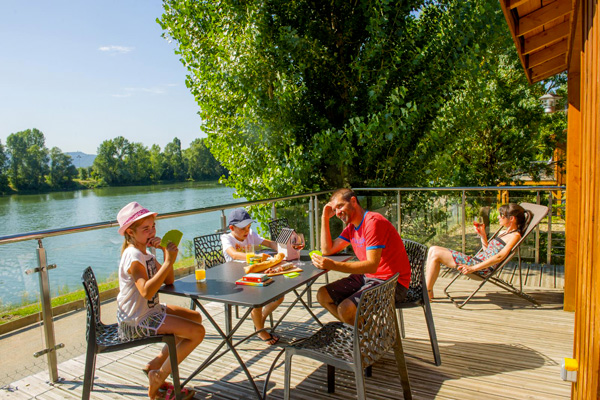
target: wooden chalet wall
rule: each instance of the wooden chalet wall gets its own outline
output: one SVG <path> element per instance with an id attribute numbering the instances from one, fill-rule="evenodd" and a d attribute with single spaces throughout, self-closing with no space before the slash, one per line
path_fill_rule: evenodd
<path id="1" fill-rule="evenodd" d="M 568 110 L 566 204 L 566 242 L 564 310 L 575 311 L 574 345 L 572 357 L 579 362 L 577 382 L 573 384 L 572 398 L 581 400 L 600 399 L 600 152 L 600 20 L 597 0 L 499 0 L 525 72 L 530 83 L 538 82 L 564 71 L 568 71 Z"/>
<path id="2" fill-rule="evenodd" d="M 575 310 L 574 357 L 579 363 L 578 378 L 572 389 L 572 399 L 600 399 L 599 383 L 600 379 L 600 179 L 600 27 L 598 4 L 597 0 L 574 1 L 577 21 L 572 31 L 572 48 L 569 65 L 569 126 L 567 142 L 569 156 L 575 156 L 572 160 L 567 159 L 567 238 L 566 247 L 570 252 L 567 262 L 575 273 L 570 279 L 575 281 L 574 293 L 565 289 L 565 307 L 570 296 L 575 295 Z"/>

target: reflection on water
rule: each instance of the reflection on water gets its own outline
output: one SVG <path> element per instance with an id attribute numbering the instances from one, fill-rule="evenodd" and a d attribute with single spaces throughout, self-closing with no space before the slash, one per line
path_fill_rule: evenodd
<path id="1" fill-rule="evenodd" d="M 176 184 L 93 189 L 81 191 L 0 197 L 0 236 L 116 220 L 117 212 L 129 202 L 136 201 L 154 212 L 164 213 L 239 202 L 243 200 L 233 198 L 234 190 L 214 183 L 180 183 Z M 116 274 L 123 238 L 117 232 L 117 227 L 44 239 L 43 245 L 47 252 L 47 264 L 57 264 L 57 268 L 49 271 L 52 296 L 57 295 L 59 291 L 81 289 L 80 276 L 85 267 L 92 266 L 99 281 L 104 281 L 112 274 Z M 0 305 L 20 303 L 24 298 L 38 298 L 38 274 L 25 275 L 25 270 L 37 267 L 37 242 L 28 241 L 0 246 Z M 157 232 L 159 236 L 171 229 L 180 229 L 184 234 L 183 240 L 191 241 L 195 236 L 212 233 L 220 227 L 220 211 L 198 215 L 157 221 Z"/>

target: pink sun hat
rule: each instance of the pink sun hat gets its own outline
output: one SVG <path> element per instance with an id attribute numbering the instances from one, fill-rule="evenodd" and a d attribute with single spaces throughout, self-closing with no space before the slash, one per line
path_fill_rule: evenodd
<path id="1" fill-rule="evenodd" d="M 120 235 L 124 235 L 126 229 L 134 222 L 152 215 L 156 216 L 158 213 L 149 211 L 149 210 L 143 207 L 137 202 L 131 202 L 124 207 L 120 210 L 117 216 L 117 220 L 120 226 L 118 232 Z"/>

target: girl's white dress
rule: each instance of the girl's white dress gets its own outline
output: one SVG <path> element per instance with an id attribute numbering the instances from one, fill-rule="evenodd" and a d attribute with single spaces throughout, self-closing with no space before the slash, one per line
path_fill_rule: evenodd
<path id="1" fill-rule="evenodd" d="M 157 264 L 155 256 L 150 253 L 145 254 L 134 247 L 128 247 L 122 254 L 119 269 L 119 282 L 120 292 L 117 297 L 117 306 L 118 304 L 117 317 L 120 337 L 125 340 L 155 335 L 157 330 L 163 323 L 166 315 L 166 305 L 159 303 L 158 292 L 150 300 L 146 299 L 141 295 L 136 286 L 132 275 L 127 272 L 131 266 L 132 262 L 137 261 L 146 267 L 148 278 L 152 278 L 157 273 Z"/>

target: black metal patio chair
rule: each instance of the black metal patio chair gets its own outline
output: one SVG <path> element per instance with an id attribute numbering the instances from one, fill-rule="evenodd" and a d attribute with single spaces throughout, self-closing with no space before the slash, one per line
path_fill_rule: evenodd
<path id="1" fill-rule="evenodd" d="M 90 394 L 93 389 L 96 358 L 97 354 L 117 351 L 134 347 L 143 346 L 154 343 L 164 343 L 168 345 L 172 372 L 171 373 L 177 399 L 182 399 L 177 358 L 170 355 L 176 354 L 176 342 L 174 334 L 167 334 L 150 336 L 138 339 L 124 340 L 118 337 L 118 324 L 105 325 L 101 321 L 100 298 L 97 282 L 95 276 L 91 267 L 87 267 L 82 274 L 82 283 L 84 287 L 86 295 L 87 319 L 87 329 L 86 334 L 87 346 L 84 377 L 82 399 L 86 400 L 90 398 Z"/>
<path id="2" fill-rule="evenodd" d="M 529 222 L 523 235 L 504 260 L 497 264 L 491 272 L 483 273 L 479 271 L 465 275 L 470 278 L 481 282 L 478 286 L 464 301 L 460 302 L 450 295 L 448 291 L 450 287 L 462 274 L 458 273 L 452 281 L 445 287 L 444 292 L 449 299 L 459 308 L 461 308 L 470 301 L 473 296 L 478 292 L 485 283 L 490 282 L 497 286 L 530 302 L 537 306 L 541 306 L 535 299 L 523 291 L 520 248 L 522 243 L 537 226 L 548 213 L 548 207 L 541 205 L 530 203 L 519 203 L 523 207 L 528 215 Z M 518 263 L 517 268 L 519 276 L 519 288 L 504 280 L 499 277 L 500 272 L 513 257 L 516 253 L 518 257 Z M 503 228 L 501 226 L 489 240 L 497 236 Z"/>
<path id="3" fill-rule="evenodd" d="M 400 325 L 401 334 L 404 339 L 405 331 L 402 309 L 407 308 L 422 307 L 425 317 L 428 329 L 434 359 L 437 366 L 441 365 L 441 357 L 438 345 L 434 322 L 429 298 L 426 290 L 425 271 L 425 264 L 429 247 L 408 239 L 402 239 L 409 259 L 411 270 L 411 279 L 407 295 L 403 302 L 395 304 Z"/>
<path id="4" fill-rule="evenodd" d="M 276 240 L 280 233 L 283 227 L 284 228 L 289 228 L 289 224 L 287 218 L 281 218 L 277 219 L 274 219 L 268 222 L 270 237 L 272 241 L 276 241 Z"/>
<path id="5" fill-rule="evenodd" d="M 284 398 L 290 400 L 291 365 L 292 356 L 299 355 L 311 358 L 327 364 L 328 393 L 333 393 L 335 389 L 335 367 L 354 372 L 356 381 L 358 399 L 365 399 L 366 395 L 363 371 L 383 357 L 390 349 L 394 350 L 399 375 L 400 375 L 404 399 L 412 399 L 409 378 L 396 316 L 394 312 L 394 296 L 398 273 L 384 283 L 364 291 L 358 304 L 354 326 L 339 322 L 332 322 L 327 324 L 313 335 L 302 341 L 287 347 L 285 351 Z"/>

